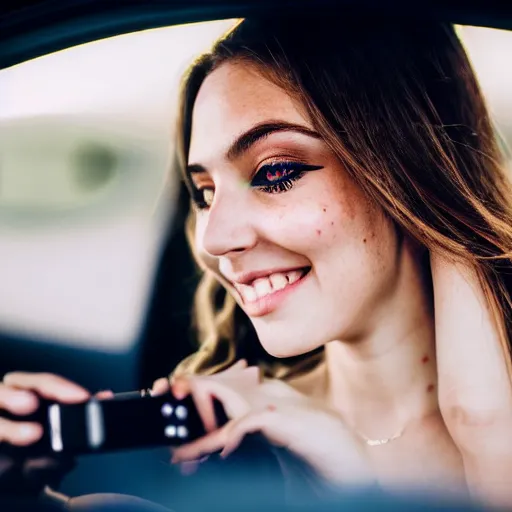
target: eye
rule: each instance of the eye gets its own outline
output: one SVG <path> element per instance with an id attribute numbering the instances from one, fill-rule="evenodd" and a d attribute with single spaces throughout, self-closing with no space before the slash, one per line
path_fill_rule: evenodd
<path id="1" fill-rule="evenodd" d="M 321 166 L 316 166 L 305 164 L 298 162 L 274 162 L 274 163 L 263 165 L 257 172 L 250 183 L 251 187 L 258 189 L 266 193 L 272 194 L 285 192 L 291 189 L 297 181 L 303 177 L 306 172 L 318 170 L 324 168 Z M 204 210 L 210 208 L 213 203 L 214 197 L 214 188 L 210 187 L 196 188 L 192 185 L 191 190 L 193 200 L 196 206 L 200 210 Z"/>
<path id="2" fill-rule="evenodd" d="M 193 189 L 193 200 L 196 205 L 199 209 L 206 209 L 212 206 L 214 195 L 214 189 L 209 187 L 205 187 L 200 189 Z"/>
<path id="3" fill-rule="evenodd" d="M 252 187 L 258 188 L 264 192 L 269 193 L 280 193 L 290 190 L 298 180 L 302 178 L 306 172 L 322 169 L 322 166 L 314 166 L 296 162 L 276 162 L 262 166 L 254 177 L 251 183 Z"/>
<path id="4" fill-rule="evenodd" d="M 204 202 L 207 206 L 211 206 L 211 205 L 213 202 L 214 194 L 214 190 L 210 188 L 205 188 L 202 190 Z"/>

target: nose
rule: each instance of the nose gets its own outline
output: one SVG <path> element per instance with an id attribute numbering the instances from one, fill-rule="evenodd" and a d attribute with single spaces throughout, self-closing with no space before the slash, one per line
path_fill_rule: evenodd
<path id="1" fill-rule="evenodd" d="M 250 200 L 242 190 L 216 192 L 215 199 L 205 219 L 201 235 L 203 249 L 210 255 L 216 257 L 234 255 L 248 250 L 256 245 L 258 237 L 254 222 L 254 216 L 251 211 Z"/>

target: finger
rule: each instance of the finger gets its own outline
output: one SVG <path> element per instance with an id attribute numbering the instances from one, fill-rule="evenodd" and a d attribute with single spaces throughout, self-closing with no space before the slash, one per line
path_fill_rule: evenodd
<path id="1" fill-rule="evenodd" d="M 90 393 L 82 387 L 68 380 L 56 375 L 45 373 L 34 373 L 15 372 L 4 375 L 4 384 L 17 388 L 34 391 L 45 398 L 58 401 L 64 403 L 72 403 L 84 401 L 90 397 Z"/>
<path id="2" fill-rule="evenodd" d="M 208 455 L 196 460 L 189 461 L 185 462 L 182 462 L 180 465 L 181 474 L 184 475 L 190 475 L 196 472 L 200 465 L 208 460 L 209 456 Z"/>
<path id="3" fill-rule="evenodd" d="M 196 377 L 177 377 L 173 382 L 172 387 L 173 395 L 180 400 L 189 394 L 191 394 L 200 417 L 207 433 L 217 429 L 217 421 L 214 408 L 212 395 L 209 390 L 207 379 Z"/>
<path id="4" fill-rule="evenodd" d="M 4 384 L 0 384 L 0 408 L 17 415 L 26 415 L 36 411 L 39 402 L 36 396 L 30 392 L 9 387 Z"/>
<path id="5" fill-rule="evenodd" d="M 199 462 L 195 460 L 193 461 L 182 462 L 180 465 L 180 471 L 182 475 L 187 476 L 194 474 L 197 470 L 199 466 Z"/>
<path id="6" fill-rule="evenodd" d="M 208 391 L 207 389 L 203 389 L 199 386 L 193 388 L 193 399 L 204 426 L 206 432 L 208 433 L 213 431 L 218 428 L 213 399 L 212 395 Z"/>
<path id="7" fill-rule="evenodd" d="M 27 422 L 15 422 L 7 420 L 4 418 L 0 418 L 0 442 L 6 442 L 13 445 L 20 446 L 27 446 L 39 440 L 43 434 L 43 427 L 37 423 Z"/>
<path id="8" fill-rule="evenodd" d="M 245 372 L 246 378 L 251 379 L 249 380 L 256 383 L 260 383 L 263 381 L 261 369 L 257 366 L 250 366 L 245 369 Z"/>
<path id="9" fill-rule="evenodd" d="M 199 460 L 206 456 L 223 449 L 226 442 L 226 427 L 223 427 L 212 432 L 195 441 L 182 446 L 173 450 L 172 463 L 177 463 L 187 461 Z"/>
<path id="10" fill-rule="evenodd" d="M 98 392 L 94 395 L 96 399 L 101 400 L 105 400 L 114 398 L 115 395 L 114 395 L 113 391 L 109 390 L 103 390 Z"/>
<path id="11" fill-rule="evenodd" d="M 201 459 L 197 460 L 192 460 L 185 462 L 180 463 L 180 470 L 181 474 L 185 476 L 192 475 L 197 471 L 200 465 L 204 462 L 208 460 L 208 456 L 206 456 Z"/>
<path id="12" fill-rule="evenodd" d="M 215 414 L 213 399 L 218 399 L 224 410 L 229 420 L 249 413 L 250 407 L 245 386 L 245 382 L 238 379 L 232 380 L 220 379 L 218 374 L 210 376 L 192 377 L 177 377 L 172 385 L 173 392 L 177 398 L 183 397 L 192 392 L 199 413 L 208 432 L 214 430 L 218 427 Z"/>
<path id="13" fill-rule="evenodd" d="M 236 382 L 237 387 L 244 386 L 253 386 L 262 382 L 260 367 L 254 366 L 248 366 L 244 359 L 241 363 L 238 367 L 235 365 L 222 372 L 212 375 L 211 378 L 215 378 L 216 380 L 228 382 Z"/>
<path id="14" fill-rule="evenodd" d="M 222 458 L 226 458 L 230 454 L 236 450 L 246 435 L 251 433 L 260 432 L 267 427 L 272 413 L 268 408 L 264 410 L 250 413 L 243 417 L 233 421 L 230 425 L 225 435 L 226 437 L 226 443 L 220 455 Z"/>
<path id="15" fill-rule="evenodd" d="M 157 379 L 153 384 L 151 389 L 152 393 L 151 392 L 152 396 L 156 396 L 164 394 L 170 391 L 170 382 L 168 378 L 164 377 L 161 378 Z"/>
<path id="16" fill-rule="evenodd" d="M 174 377 L 171 382 L 167 384 L 170 385 L 173 394 L 178 400 L 182 400 L 192 392 L 191 386 L 192 386 L 191 382 L 193 379 L 197 379 L 200 377 L 193 377 L 183 375 Z"/>

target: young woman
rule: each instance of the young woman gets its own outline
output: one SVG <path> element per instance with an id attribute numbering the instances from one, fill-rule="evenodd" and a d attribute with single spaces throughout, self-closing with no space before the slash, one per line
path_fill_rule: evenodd
<path id="1" fill-rule="evenodd" d="M 198 374 L 222 369 L 246 353 L 255 340 L 244 339 L 241 324 L 251 323 L 264 350 L 276 358 L 301 357 L 300 364 L 266 366 L 266 379 L 260 380 L 242 367 L 212 376 L 175 378 L 175 392 L 194 393 L 212 434 L 174 454 L 177 461 L 195 458 L 217 449 L 232 452 L 246 432 L 258 431 L 304 458 L 325 477 L 341 484 L 364 478 L 376 479 L 385 488 L 407 484 L 449 487 L 465 484 L 473 494 L 496 503 L 512 503 L 507 474 L 512 465 L 512 400 L 510 374 L 510 252 L 512 248 L 511 196 L 496 141 L 474 74 L 452 27 L 439 24 L 349 19 L 289 19 L 245 21 L 194 66 L 185 82 L 181 116 L 179 154 L 194 204 L 190 225 L 196 257 L 205 272 L 197 306 L 204 345 L 180 370 Z M 215 429 L 209 395 L 221 398 L 233 421 L 222 429 Z M 227 291 L 223 307 L 214 308 L 220 286 Z"/>
<path id="2" fill-rule="evenodd" d="M 362 19 L 297 18 L 245 20 L 194 65 L 184 83 L 177 155 L 194 203 L 189 222 L 191 246 L 204 275 L 196 303 L 197 325 L 202 343 L 200 350 L 177 368 L 171 383 L 175 395 L 193 394 L 209 434 L 174 452 L 174 462 L 194 461 L 220 449 L 225 456 L 236 448 L 247 433 L 258 432 L 302 459 L 324 479 L 336 486 L 375 483 L 388 491 L 414 487 L 463 491 L 488 504 L 512 505 L 508 479 L 512 466 L 512 396 L 510 367 L 512 214 L 509 185 L 489 117 L 470 64 L 451 25 Z M 0 391 L 2 407 L 19 410 L 23 395 L 33 408 L 35 397 L 19 391 L 34 389 L 48 396 L 79 400 L 86 392 L 54 376 L 8 374 Z M 24 438 L 18 426 L 2 424 L 2 438 L 13 443 L 32 442 L 41 432 L 34 424 Z M 212 396 L 221 401 L 231 421 L 219 429 L 213 412 Z M 154 383 L 156 392 L 169 388 L 167 377 Z"/>

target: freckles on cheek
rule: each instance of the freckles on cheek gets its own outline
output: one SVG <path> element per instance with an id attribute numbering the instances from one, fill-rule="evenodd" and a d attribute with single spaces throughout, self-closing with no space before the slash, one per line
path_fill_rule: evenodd
<path id="1" fill-rule="evenodd" d="M 324 236 L 323 238 L 330 243 L 334 242 L 340 235 L 344 233 L 343 224 L 335 219 L 325 219 L 320 231 Z"/>

